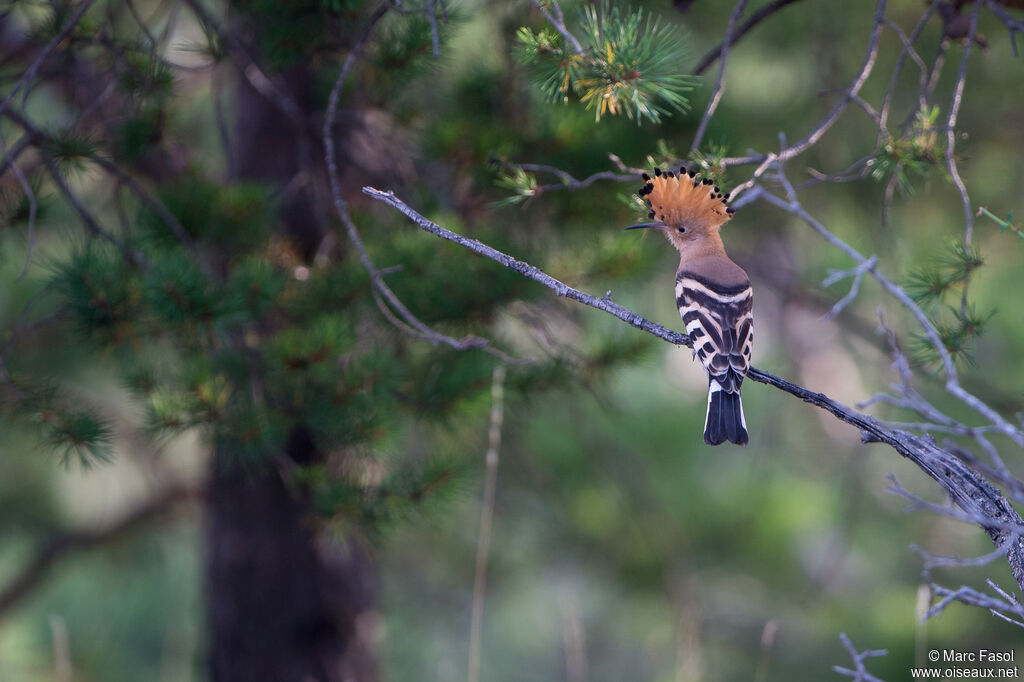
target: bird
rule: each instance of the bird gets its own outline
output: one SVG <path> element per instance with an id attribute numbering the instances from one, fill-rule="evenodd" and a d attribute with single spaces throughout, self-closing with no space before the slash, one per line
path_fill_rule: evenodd
<path id="1" fill-rule="evenodd" d="M 749 440 L 740 393 L 741 384 L 749 369 L 753 338 L 753 293 L 748 275 L 728 257 L 719 233 L 721 226 L 733 217 L 735 210 L 727 205 L 728 193 L 723 194 L 712 180 L 682 166 L 678 174 L 655 167 L 653 176 L 643 173 L 644 184 L 638 193 L 650 209 L 647 223 L 629 226 L 626 230 L 646 228 L 663 231 L 672 245 L 679 251 L 680 261 L 675 280 L 676 302 L 696 357 L 700 360 L 708 376 L 708 400 L 703 438 L 708 445 L 718 445 L 727 441 L 739 445 L 747 444 Z"/>

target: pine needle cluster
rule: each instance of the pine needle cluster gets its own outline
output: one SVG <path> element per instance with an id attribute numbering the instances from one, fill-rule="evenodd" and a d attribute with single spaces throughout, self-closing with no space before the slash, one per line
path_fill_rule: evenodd
<path id="1" fill-rule="evenodd" d="M 981 313 L 967 300 L 965 290 L 974 272 L 983 265 L 984 261 L 976 249 L 957 241 L 950 246 L 946 253 L 934 259 L 928 266 L 914 270 L 904 284 L 908 293 L 930 316 L 946 349 L 953 358 L 972 362 L 974 341 L 984 333 L 986 324 L 995 312 Z M 913 344 L 914 358 L 920 365 L 934 364 L 938 359 L 938 354 L 931 342 L 924 335 L 915 335 Z"/>
<path id="2" fill-rule="evenodd" d="M 924 179 L 930 171 L 941 164 L 944 148 L 941 143 L 942 138 L 935 129 L 939 114 L 937 105 L 917 112 L 912 124 L 905 134 L 900 136 L 889 136 L 868 162 L 871 177 L 879 182 L 894 182 L 904 196 L 913 195 L 915 180 Z"/>
<path id="3" fill-rule="evenodd" d="M 695 81 L 682 67 L 687 55 L 685 38 L 678 28 L 662 23 L 641 9 L 624 11 L 607 0 L 583 8 L 579 18 L 582 51 L 578 52 L 554 30 L 547 28 L 535 31 L 527 27 L 520 28 L 517 35 L 520 59 L 535 69 L 542 93 L 552 102 L 568 102 L 572 96 L 595 113 L 595 121 L 606 115 L 624 115 L 640 123 L 645 120 L 656 123 L 673 111 L 684 112 L 690 108 L 686 94 L 694 88 Z"/>

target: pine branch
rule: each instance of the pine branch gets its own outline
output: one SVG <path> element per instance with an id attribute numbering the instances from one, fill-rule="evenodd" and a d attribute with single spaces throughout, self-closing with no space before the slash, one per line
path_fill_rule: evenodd
<path id="1" fill-rule="evenodd" d="M 129 174 L 112 161 L 90 150 L 83 156 L 96 164 L 134 194 L 160 218 L 176 237 L 194 256 L 198 257 L 198 251 L 195 243 L 180 222 L 159 199 L 153 196 Z M 41 154 L 47 153 L 40 145 L 45 144 L 53 145 L 55 141 L 53 136 L 46 133 L 30 121 L 20 111 L 10 108 L 2 114 L 25 130 L 25 138 L 38 146 Z"/>
<path id="2" fill-rule="evenodd" d="M 686 112 L 690 106 L 686 94 L 693 89 L 695 77 L 678 73 L 678 64 L 686 55 L 687 41 L 678 31 L 640 9 L 621 11 L 619 6 L 605 0 L 583 8 L 580 15 L 581 43 L 568 32 L 556 2 L 552 6 L 557 16 L 551 15 L 540 0 L 534 2 L 566 40 L 560 44 L 555 33 L 546 29 L 536 34 L 525 26 L 518 31 L 519 54 L 522 61 L 535 67 L 546 96 L 553 102 L 566 102 L 572 94 L 589 110 L 594 109 L 596 122 L 606 115 L 624 114 L 638 123 L 645 119 L 655 123 L 672 111 Z"/>
<path id="3" fill-rule="evenodd" d="M 886 427 L 878 419 L 847 407 L 825 395 L 808 389 L 751 366 L 747 376 L 751 380 L 772 386 L 824 410 L 860 431 L 863 443 L 885 443 L 911 461 L 943 487 L 967 515 L 989 535 L 997 547 L 1005 547 L 1007 560 L 1015 581 L 1024 589 L 1024 521 L 998 489 L 954 455 L 938 446 L 930 436 L 917 436 L 905 431 Z M 486 244 L 450 231 L 424 217 L 390 192 L 364 186 L 364 194 L 391 205 L 409 218 L 423 230 L 471 250 L 546 286 L 562 296 L 606 312 L 640 329 L 671 343 L 693 347 L 688 335 L 671 331 L 612 301 L 609 291 L 604 297 L 597 297 L 570 287 L 526 262 L 520 261 Z"/>
<path id="4" fill-rule="evenodd" d="M 78 216 L 88 232 L 116 246 L 123 254 L 125 258 L 141 268 L 147 267 L 142 253 L 129 247 L 124 241 L 108 230 L 101 226 L 97 218 L 91 213 L 82 200 L 69 186 L 55 160 L 48 150 L 43 145 L 37 145 L 37 149 L 49 176 Z M 34 140 L 40 140 L 44 137 L 40 131 L 10 106 L 0 112 L 5 117 L 15 122 L 26 130 L 26 135 Z"/>

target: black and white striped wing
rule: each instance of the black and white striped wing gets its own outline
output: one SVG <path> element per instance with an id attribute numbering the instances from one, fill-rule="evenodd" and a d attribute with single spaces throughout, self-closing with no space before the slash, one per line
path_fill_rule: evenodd
<path id="1" fill-rule="evenodd" d="M 708 373 L 710 381 L 717 381 L 721 390 L 730 393 L 737 393 L 749 367 L 752 345 L 752 289 L 748 283 L 725 286 L 691 273 L 682 272 L 677 276 L 676 289 L 677 304 L 688 334 L 693 341 L 694 352 Z"/>

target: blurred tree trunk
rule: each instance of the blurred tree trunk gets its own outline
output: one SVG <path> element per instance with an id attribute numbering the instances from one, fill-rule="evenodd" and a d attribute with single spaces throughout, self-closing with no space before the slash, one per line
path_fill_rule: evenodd
<path id="1" fill-rule="evenodd" d="M 355 547 L 340 548 L 318 540 L 308 517 L 308 503 L 286 486 L 281 474 L 274 467 L 244 467 L 238 454 L 218 444 L 209 491 L 206 547 L 209 677 L 215 682 L 271 680 L 277 682 L 362 682 L 377 679 L 365 631 L 372 606 L 371 581 L 365 556 Z M 314 447 L 304 429 L 295 429 L 290 437 L 286 455 L 290 460 L 308 457 Z"/>
<path id="2" fill-rule="evenodd" d="M 377 679 L 365 625 L 372 616 L 372 581 L 366 557 L 355 545 L 318 540 L 313 526 L 309 501 L 286 485 L 276 453 L 266 453 L 258 466 L 246 466 L 242 456 L 223 443 L 215 445 L 207 522 L 206 555 L 209 671 L 213 682 L 273 681 L 278 682 L 365 682 Z M 295 179 L 302 165 L 311 164 L 319 147 L 275 106 L 240 77 L 238 92 L 238 119 L 233 135 L 237 180 L 270 183 L 280 192 Z M 308 181 L 280 207 L 281 227 L 297 250 L 307 256 L 315 250 L 319 238 L 313 182 Z M 295 427 L 290 434 L 284 457 L 289 463 L 310 464 L 323 460 L 307 429 Z M 302 65 L 282 75 L 308 120 L 310 103 L 304 92 L 312 77 Z M 304 155 L 297 152 L 303 139 L 308 146 Z"/>

